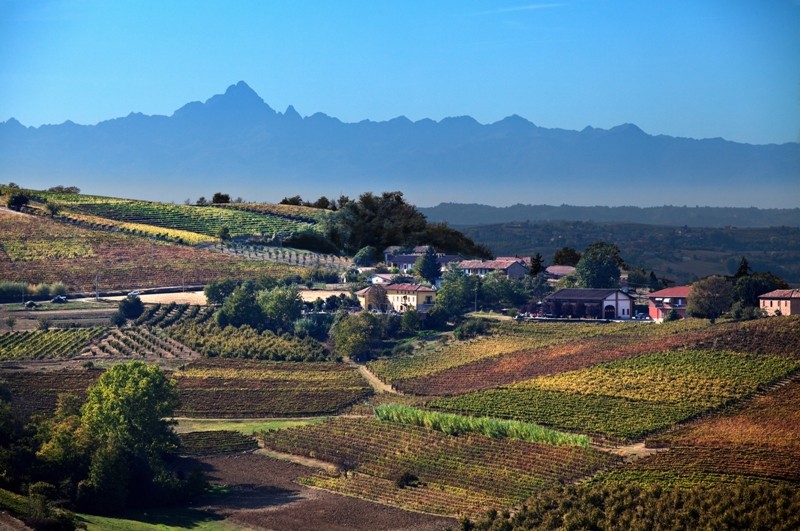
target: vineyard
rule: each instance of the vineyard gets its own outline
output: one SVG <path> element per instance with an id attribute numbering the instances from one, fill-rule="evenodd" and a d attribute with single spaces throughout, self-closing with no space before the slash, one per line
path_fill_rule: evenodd
<path id="1" fill-rule="evenodd" d="M 368 397 L 372 391 L 354 368 L 342 364 L 326 363 L 262 362 L 218 359 L 193 362 L 176 374 L 180 393 L 181 404 L 175 414 L 180 416 L 206 418 L 248 418 L 305 416 L 333 414 L 353 403 Z"/>
<path id="2" fill-rule="evenodd" d="M 344 471 L 354 470 L 335 479 L 321 473 L 305 479 L 308 484 L 401 507 L 448 515 L 477 514 L 488 508 L 507 505 L 561 481 L 572 481 L 613 465 L 618 461 L 614 456 L 594 449 L 571 446 L 554 446 L 507 439 L 494 439 L 475 434 L 455 437 L 421 427 L 400 425 L 373 419 L 336 418 L 322 424 L 260 434 L 263 445 L 273 450 L 311 457 L 338 465 Z"/>
<path id="3" fill-rule="evenodd" d="M 136 328 L 113 329 L 100 341 L 94 343 L 81 352 L 81 356 L 93 360 L 107 357 L 116 358 L 146 359 L 151 358 L 168 360 L 175 359 L 196 359 L 201 355 L 184 345 L 172 339 L 159 329 L 141 326 Z"/>
<path id="4" fill-rule="evenodd" d="M 237 431 L 223 430 L 216 431 L 208 431 L 184 433 L 180 435 L 180 454 L 185 455 L 197 456 L 204 455 L 210 455 L 245 452 L 254 450 L 258 448 L 258 443 L 254 438 L 243 434 Z"/>
<path id="5" fill-rule="evenodd" d="M 369 367 L 377 374 L 401 391 L 421 395 L 448 396 L 510 384 L 544 375 L 579 369 L 603 362 L 626 358 L 652 352 L 656 342 L 662 350 L 685 346 L 708 336 L 707 324 L 700 321 L 685 321 L 677 323 L 668 323 L 655 327 L 645 324 L 620 323 L 602 324 L 544 323 L 519 323 L 501 324 L 493 336 L 464 341 L 456 341 L 432 351 L 410 356 L 370 362 Z"/>
<path id="6" fill-rule="evenodd" d="M 247 326 L 221 328 L 214 322 L 199 323 L 188 320 L 168 330 L 167 333 L 173 338 L 187 345 L 206 356 L 214 358 L 243 358 L 263 360 L 300 362 L 301 361 L 325 361 L 331 359 L 322 344 L 310 337 L 300 339 L 295 336 L 279 336 L 268 330 L 259 332 Z"/>
<path id="7" fill-rule="evenodd" d="M 0 371 L 0 378 L 10 391 L 12 410 L 24 420 L 33 414 L 51 412 L 55 409 L 58 395 L 62 393 L 70 393 L 85 398 L 87 388 L 98 380 L 103 371 L 94 369 L 70 370 L 66 370 L 40 372 L 26 371 L 14 371 L 8 370 Z"/>
<path id="8" fill-rule="evenodd" d="M 270 235 L 281 232 L 294 232 L 312 227 L 311 223 L 263 212 L 256 212 L 212 206 L 197 206 L 129 200 L 114 199 L 107 201 L 101 201 L 94 197 L 91 201 L 79 202 L 85 196 L 77 196 L 75 200 L 65 205 L 68 210 L 125 223 L 141 224 L 216 237 L 224 226 L 229 229 L 231 236 L 248 235 Z"/>
<path id="9" fill-rule="evenodd" d="M 744 397 L 800 367 L 799 361 L 774 356 L 759 356 L 722 351 L 678 351 L 660 353 L 602 364 L 586 369 L 538 378 L 511 386 L 431 401 L 431 407 L 483 415 L 492 414 L 503 417 L 539 423 L 557 428 L 595 433 L 626 439 L 633 439 Z"/>
<path id="10" fill-rule="evenodd" d="M 265 276 L 280 278 L 301 273 L 303 269 L 288 264 L 248 260 L 201 249 L 142 238 L 117 232 L 97 231 L 61 223 L 39 216 L 23 216 L 0 212 L 0 223 L 4 229 L 0 237 L 0 279 L 12 281 L 22 281 L 35 284 L 63 281 L 71 292 L 94 292 L 96 281 L 100 290 L 140 288 L 205 284 L 213 280 L 224 278 L 244 279 Z"/>
<path id="11" fill-rule="evenodd" d="M 0 361 L 52 359 L 67 358 L 74 357 L 89 344 L 96 341 L 107 329 L 103 327 L 27 331 L 0 334 Z"/>

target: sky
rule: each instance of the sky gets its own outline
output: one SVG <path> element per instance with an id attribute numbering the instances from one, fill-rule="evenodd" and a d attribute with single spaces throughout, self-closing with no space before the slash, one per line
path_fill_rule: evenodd
<path id="1" fill-rule="evenodd" d="M 402 115 L 414 120 L 467 115 L 488 124 L 515 113 L 543 127 L 580 130 L 587 126 L 606 128 L 633 122 L 648 133 L 695 138 L 715 138 L 756 144 L 800 142 L 800 0 L 561 0 L 534 2 L 523 0 L 395 0 L 255 0 L 0 0 L 0 122 L 13 117 L 29 127 L 71 121 L 87 125 L 137 112 L 168 115 L 190 101 L 204 101 L 242 79 L 277 111 L 293 105 L 302 116 L 322 112 L 346 122 L 387 120 Z"/>

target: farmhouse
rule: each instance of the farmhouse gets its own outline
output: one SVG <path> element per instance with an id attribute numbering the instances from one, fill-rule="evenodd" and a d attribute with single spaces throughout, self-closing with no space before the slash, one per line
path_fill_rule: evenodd
<path id="1" fill-rule="evenodd" d="M 760 308 L 768 315 L 795 315 L 800 314 L 800 289 L 779 289 L 764 294 L 759 297 Z"/>
<path id="2" fill-rule="evenodd" d="M 618 289 L 601 289 L 565 288 L 557 291 L 544 299 L 548 313 L 555 317 L 590 318 L 619 319 L 631 319 L 634 302 L 634 298 Z"/>
<path id="3" fill-rule="evenodd" d="M 421 312 L 427 312 L 434 304 L 436 297 L 436 288 L 410 283 L 398 283 L 384 286 L 378 284 L 374 284 L 357 292 L 356 295 L 361 305 L 365 310 L 394 311 L 402 313 L 411 308 Z"/>
<path id="4" fill-rule="evenodd" d="M 687 301 L 688 296 L 691 291 L 691 286 L 675 286 L 650 293 L 648 296 L 649 301 L 648 310 L 649 316 L 655 321 L 661 322 L 673 308 L 681 318 L 685 318 Z"/>
<path id="5" fill-rule="evenodd" d="M 402 253 L 402 248 L 398 246 L 392 246 L 384 249 L 384 259 L 387 266 L 391 267 L 395 267 L 402 273 L 410 273 L 413 269 L 416 262 L 420 257 L 426 254 L 430 246 L 420 246 L 414 247 L 412 252 Z M 456 255 L 449 255 L 437 252 L 436 255 L 440 270 L 444 271 L 449 264 L 463 260 L 463 257 Z"/>
<path id="6" fill-rule="evenodd" d="M 468 275 L 474 275 L 482 277 L 492 272 L 499 271 L 505 273 L 509 278 L 516 279 L 520 279 L 524 278 L 528 270 L 521 259 L 506 259 L 502 260 L 499 259 L 495 260 L 469 260 L 463 261 L 457 266 Z"/>
<path id="7" fill-rule="evenodd" d="M 399 274 L 383 273 L 376 273 L 368 277 L 368 281 L 372 284 L 387 285 L 392 283 Z"/>

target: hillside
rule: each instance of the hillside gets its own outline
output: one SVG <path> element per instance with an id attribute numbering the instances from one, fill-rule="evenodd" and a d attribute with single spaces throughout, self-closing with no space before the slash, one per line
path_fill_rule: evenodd
<path id="1" fill-rule="evenodd" d="M 724 205 L 797 208 L 796 178 L 800 162 L 800 144 L 766 145 L 740 144 L 717 138 L 700 140 L 647 134 L 635 125 L 625 124 L 606 130 L 588 127 L 580 131 L 542 128 L 517 115 L 486 125 L 466 116 L 412 122 L 403 116 L 384 122 L 345 123 L 319 112 L 303 117 L 291 106 L 282 113 L 273 109 L 242 81 L 205 101 L 188 103 L 169 116 L 149 116 L 137 113 L 91 125 L 65 124 L 27 127 L 12 119 L 0 124 L 0 176 L 32 188 L 47 187 L 54 174 L 84 189 L 144 199 L 175 201 L 210 193 L 223 182 L 232 193 L 254 200 L 276 200 L 282 196 L 353 195 L 364 189 L 393 190 L 402 187 L 414 203 L 423 204 L 451 201 L 508 204 L 519 201 L 588 204 L 701 204 L 722 206 L 720 190 L 725 189 Z"/>
<path id="2" fill-rule="evenodd" d="M 641 207 L 633 206 L 609 207 L 605 206 L 541 205 L 529 205 L 517 204 L 505 207 L 499 207 L 477 204 L 442 203 L 436 206 L 419 208 L 421 212 L 432 222 L 444 222 L 456 226 L 490 225 L 513 222 L 568 221 L 582 221 L 599 223 L 618 222 L 671 226 L 706 227 L 758 227 L 762 228 L 783 226 L 800 227 L 800 208 L 779 209 L 775 208 L 760 209 L 754 208 L 666 206 Z"/>
<path id="3" fill-rule="evenodd" d="M 566 246 L 581 251 L 591 244 L 600 241 L 612 242 L 619 246 L 622 256 L 631 266 L 655 271 L 658 275 L 683 283 L 712 274 L 733 274 L 743 255 L 756 271 L 770 271 L 793 284 L 800 283 L 800 229 L 788 227 L 754 228 L 725 227 L 721 228 L 704 228 L 665 226 L 628 223 L 601 223 L 574 221 L 521 222 L 462 227 L 464 234 L 488 248 L 496 255 L 532 256 L 540 252 L 548 264 L 556 250 Z"/>

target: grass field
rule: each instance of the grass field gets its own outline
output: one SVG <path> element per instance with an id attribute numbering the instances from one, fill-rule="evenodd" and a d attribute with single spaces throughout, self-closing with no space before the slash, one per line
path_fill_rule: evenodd
<path id="1" fill-rule="evenodd" d="M 178 422 L 175 428 L 177 433 L 182 433 L 225 430 L 232 431 L 237 431 L 247 435 L 252 435 L 258 432 L 283 429 L 320 423 L 324 421 L 324 417 L 318 418 L 286 419 L 249 419 L 245 420 L 223 419 L 204 419 L 182 418 L 176 419 Z"/>

